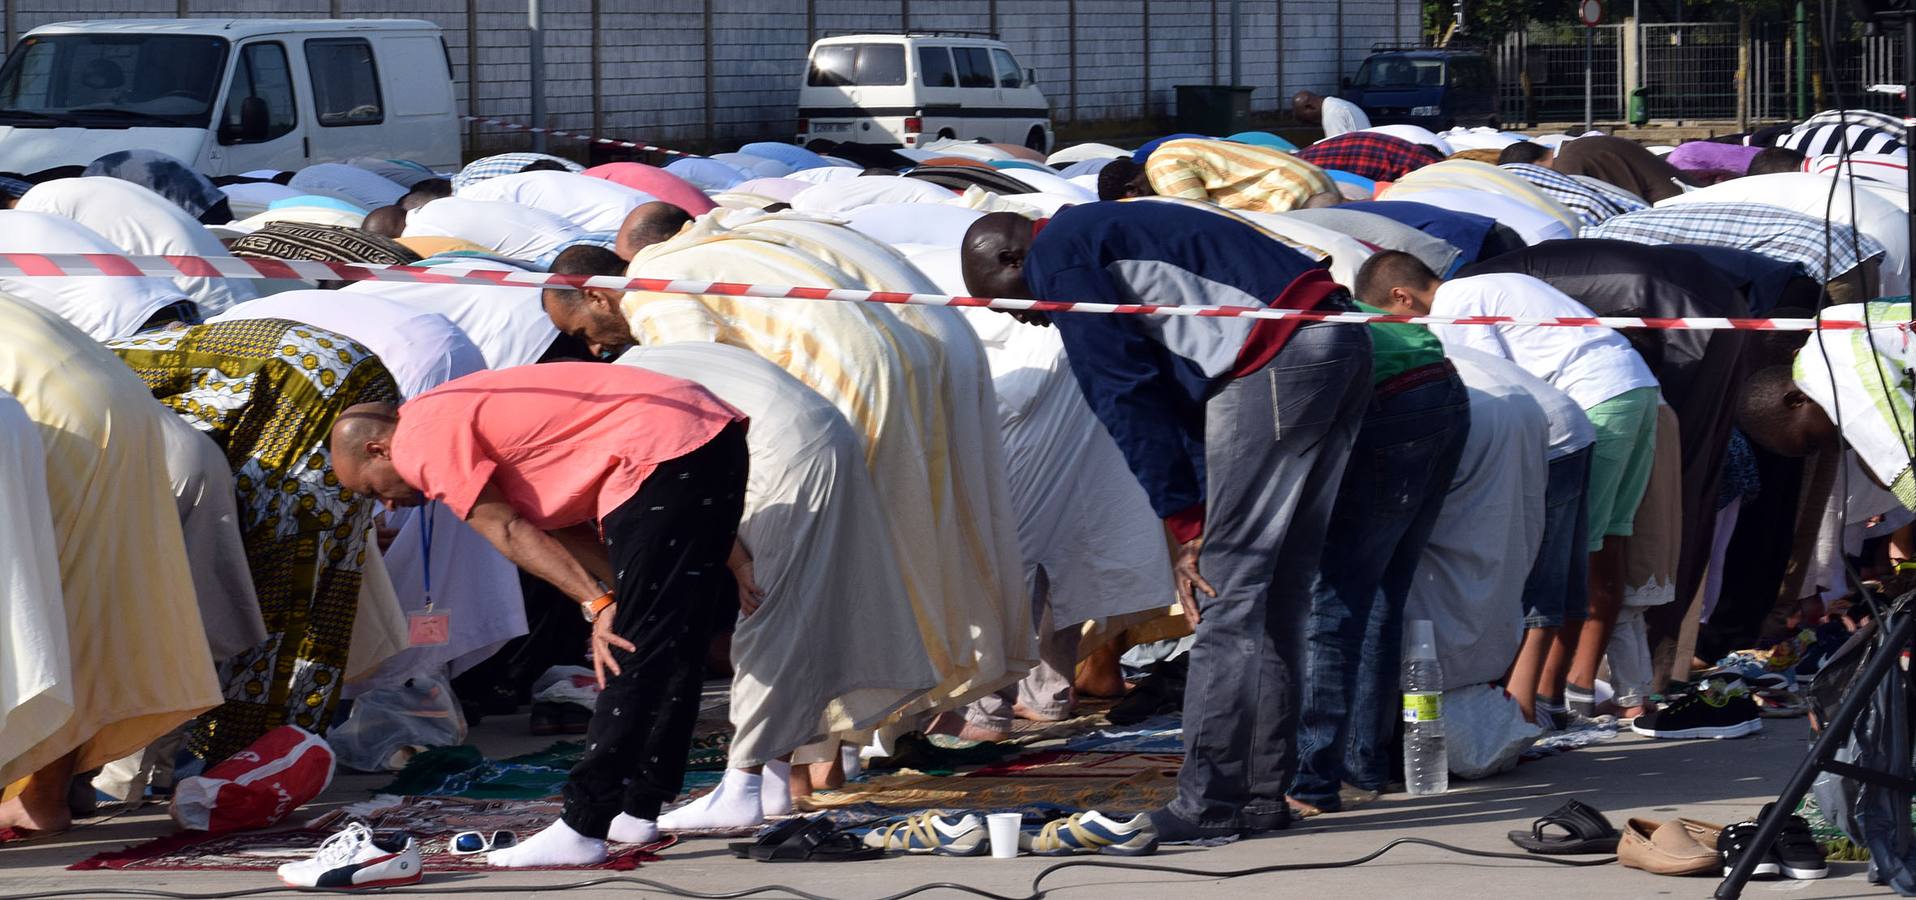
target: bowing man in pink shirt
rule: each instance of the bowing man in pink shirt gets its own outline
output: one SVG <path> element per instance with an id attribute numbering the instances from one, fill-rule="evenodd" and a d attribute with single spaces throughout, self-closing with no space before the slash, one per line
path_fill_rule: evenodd
<path id="1" fill-rule="evenodd" d="M 564 591 L 593 625 L 594 662 L 602 688 L 587 735 L 588 751 L 568 777 L 562 818 L 516 847 L 492 852 L 488 861 L 502 867 L 589 865 L 606 859 L 606 841 L 643 844 L 656 839 L 659 808 L 679 791 L 698 708 L 705 653 L 716 624 L 736 616 L 729 566 L 745 566 L 734 554 L 748 471 L 745 416 L 695 383 L 634 367 L 584 363 L 558 363 L 476 372 L 422 393 L 401 407 L 369 403 L 346 410 L 330 435 L 341 485 L 396 505 L 443 502 L 519 566 Z"/>

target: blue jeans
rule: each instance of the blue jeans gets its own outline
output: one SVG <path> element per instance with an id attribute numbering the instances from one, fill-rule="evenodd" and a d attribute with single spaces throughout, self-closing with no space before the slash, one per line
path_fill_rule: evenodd
<path id="1" fill-rule="evenodd" d="M 1201 616 L 1191 649 L 1184 709 L 1185 760 L 1178 776 L 1178 793 L 1164 812 L 1210 836 L 1280 826 L 1289 817 L 1283 794 L 1295 769 L 1298 698 L 1303 671 L 1302 629 L 1310 604 L 1310 587 L 1345 464 L 1369 396 L 1370 342 L 1366 327 L 1320 323 L 1300 328 L 1265 368 L 1232 382 L 1206 404 L 1205 416 L 1206 523 L 1199 566 L 1218 596 L 1197 595 Z"/>
<path id="2" fill-rule="evenodd" d="M 1458 466 L 1469 427 L 1468 394 L 1453 371 L 1446 376 L 1373 401 L 1357 438 L 1339 490 L 1315 582 L 1307 631 L 1307 665 L 1298 741 L 1299 767 L 1288 793 L 1295 799 L 1325 809 L 1337 809 L 1339 785 L 1345 780 L 1373 790 L 1386 783 L 1401 651 L 1402 616 L 1414 573 Z"/>
<path id="3" fill-rule="evenodd" d="M 1592 448 L 1586 447 L 1548 463 L 1544 527 L 1538 554 L 1527 578 L 1522 599 L 1526 629 L 1558 627 L 1588 618 L 1588 598 L 1586 537 L 1587 531 L 1586 489 Z"/>

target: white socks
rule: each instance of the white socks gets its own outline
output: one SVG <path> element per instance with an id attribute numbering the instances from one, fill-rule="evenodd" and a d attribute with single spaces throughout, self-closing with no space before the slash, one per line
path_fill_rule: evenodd
<path id="1" fill-rule="evenodd" d="M 607 859 L 606 841 L 581 836 L 562 820 L 556 820 L 553 824 L 513 847 L 490 852 L 486 860 L 493 867 L 587 866 L 603 862 Z"/>
<path id="2" fill-rule="evenodd" d="M 793 811 L 793 804 L 790 791 L 791 763 L 778 760 L 772 760 L 764 764 L 760 792 L 760 805 L 762 813 L 765 818 L 790 815 Z"/>
<path id="3" fill-rule="evenodd" d="M 765 821 L 761 798 L 765 779 L 760 775 L 728 767 L 719 786 L 707 795 L 662 816 L 658 827 L 667 832 L 705 831 L 755 828 Z"/>
<path id="4" fill-rule="evenodd" d="M 621 812 L 610 824 L 608 832 L 608 840 L 613 843 L 632 844 L 652 844 L 660 839 L 660 829 L 658 823 L 651 820 L 641 819 Z"/>

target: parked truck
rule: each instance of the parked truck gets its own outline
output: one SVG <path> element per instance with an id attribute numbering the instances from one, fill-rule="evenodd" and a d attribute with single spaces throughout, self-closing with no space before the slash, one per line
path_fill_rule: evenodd
<path id="1" fill-rule="evenodd" d="M 361 157 L 404 158 L 434 167 L 456 167 L 460 161 L 459 124 L 450 59 L 437 25 L 419 20 L 166 19 L 69 22 L 41 26 L 24 35 L 0 65 L 0 171 L 26 173 L 85 163 L 113 151 L 146 147 L 173 155 L 214 176 L 264 169 L 297 169 L 312 163 Z"/>

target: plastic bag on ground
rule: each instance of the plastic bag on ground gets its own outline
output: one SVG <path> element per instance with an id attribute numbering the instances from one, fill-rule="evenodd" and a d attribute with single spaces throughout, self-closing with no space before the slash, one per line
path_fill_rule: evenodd
<path id="1" fill-rule="evenodd" d="M 1514 769 L 1522 755 L 1543 733 L 1542 728 L 1524 717 L 1516 701 L 1495 685 L 1477 684 L 1446 691 L 1442 700 L 1449 769 L 1455 777 L 1468 780 L 1482 778 Z"/>
<path id="2" fill-rule="evenodd" d="M 427 748 L 462 744 L 468 729 L 460 706 L 444 675 L 416 675 L 400 685 L 366 692 L 355 699 L 348 719 L 331 730 L 331 740 L 340 763 L 352 769 L 365 772 L 398 771 L 416 753 Z"/>

